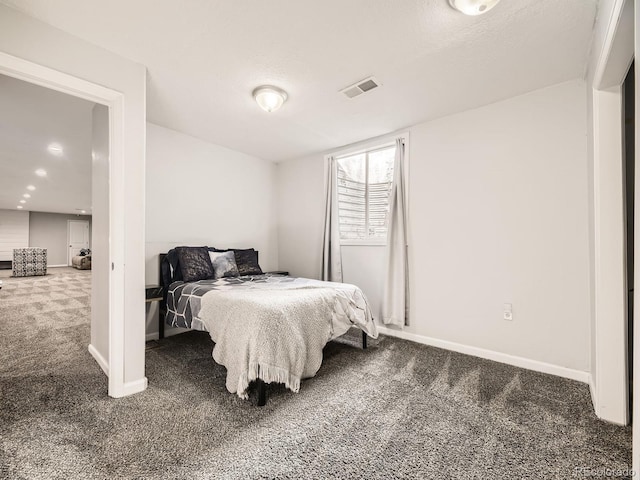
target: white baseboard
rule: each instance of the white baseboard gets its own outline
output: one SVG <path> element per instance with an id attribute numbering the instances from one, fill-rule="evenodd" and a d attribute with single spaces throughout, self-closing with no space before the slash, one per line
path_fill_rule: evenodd
<path id="1" fill-rule="evenodd" d="M 92 344 L 89 344 L 88 349 L 89 352 L 93 357 L 106 375 L 109 376 L 109 365 L 108 363 Z"/>
<path id="2" fill-rule="evenodd" d="M 69 265 L 62 264 L 60 265 L 47 265 L 47 268 L 51 268 L 64 267 L 71 266 Z"/>
<path id="3" fill-rule="evenodd" d="M 400 330 L 391 329 L 386 327 L 378 326 L 378 331 L 383 334 L 408 340 L 423 344 L 478 357 L 503 363 L 526 369 L 558 376 L 578 381 L 584 383 L 589 383 L 590 376 L 588 372 L 576 370 L 543 362 L 476 347 L 466 345 L 425 336 Z"/>
<path id="4" fill-rule="evenodd" d="M 588 380 L 591 398 L 594 409 L 596 416 L 600 417 L 598 409 L 596 390 L 595 382 L 594 381 L 593 377 L 590 373 L 589 375 L 589 379 Z"/>
<path id="5" fill-rule="evenodd" d="M 126 396 L 141 392 L 147 389 L 148 385 L 148 381 L 146 377 L 142 377 L 144 378 L 131 382 L 125 382 L 123 389 L 123 396 Z"/>
<path id="6" fill-rule="evenodd" d="M 135 381 L 124 383 L 121 390 L 114 392 L 110 392 L 110 395 L 115 398 L 123 397 L 144 391 L 148 385 L 148 381 L 146 377 Z M 107 376 L 109 376 L 109 365 L 108 363 L 92 344 L 90 344 L 87 349 Z"/>
<path id="7" fill-rule="evenodd" d="M 112 389 L 111 385 L 109 391 L 109 395 L 113 398 L 120 398 L 142 392 L 146 389 L 148 385 L 148 381 L 146 377 L 130 382 L 126 382 L 120 386 L 114 386 Z"/>

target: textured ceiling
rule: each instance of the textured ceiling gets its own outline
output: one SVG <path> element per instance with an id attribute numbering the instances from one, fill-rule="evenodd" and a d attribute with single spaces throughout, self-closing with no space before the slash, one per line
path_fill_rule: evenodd
<path id="1" fill-rule="evenodd" d="M 92 113 L 93 103 L 9 77 L 0 74 L 0 209 L 15 209 L 20 200 L 25 199 L 24 210 L 78 214 L 83 209 L 90 213 L 91 203 L 91 159 Z M 52 143 L 57 143 L 64 149 L 61 156 L 52 155 L 47 148 Z M 36 169 L 45 169 L 48 174 L 44 179 L 35 175 Z M 35 185 L 36 191 L 27 191 L 26 185 Z M 24 193 L 30 194 L 32 198 L 24 199 Z"/>
<path id="2" fill-rule="evenodd" d="M 269 160 L 285 160 L 359 141 L 424 121 L 476 107 L 559 82 L 584 76 L 597 0 L 505 0 L 484 16 L 468 17 L 449 8 L 447 0 L 279 0 L 275 2 L 252 0 L 109 0 L 0 0 L 8 5 L 116 53 L 148 66 L 148 121 Z M 251 91 L 260 84 L 273 84 L 288 90 L 289 100 L 280 111 L 267 115 L 251 99 Z M 384 85 L 366 95 L 349 100 L 337 91 L 372 74 Z"/>

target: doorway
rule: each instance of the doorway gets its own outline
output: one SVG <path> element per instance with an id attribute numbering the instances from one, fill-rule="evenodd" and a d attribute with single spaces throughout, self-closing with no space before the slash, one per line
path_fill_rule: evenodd
<path id="1" fill-rule="evenodd" d="M 65 64 L 56 69 L 24 59 L 35 56 L 34 60 L 42 60 L 35 51 L 19 57 L 0 51 L 0 74 L 96 103 L 93 112 L 93 125 L 102 124 L 105 138 L 92 139 L 101 146 L 92 158 L 94 171 L 102 172 L 101 188 L 92 185 L 93 193 L 101 198 L 103 202 L 93 202 L 93 240 L 104 237 L 100 258 L 94 254 L 92 261 L 92 302 L 99 298 L 105 308 L 92 308 L 91 329 L 92 340 L 99 337 L 104 343 L 101 351 L 90 343 L 89 351 L 108 377 L 108 394 L 113 397 L 120 397 L 146 390 L 147 380 L 144 374 L 144 322 L 126 321 L 130 318 L 137 318 L 138 312 L 144 308 L 144 289 L 127 295 L 125 285 L 144 285 L 143 263 L 137 264 L 134 259 L 144 258 L 143 206 L 144 190 L 144 90 L 135 79 L 144 77 L 144 69 L 130 68 L 127 62 L 121 67 L 132 75 L 111 74 L 115 70 L 106 66 L 87 70 L 84 79 L 64 73 L 67 69 Z M 96 65 L 84 50 L 77 55 L 87 57 L 79 65 Z M 125 272 L 125 258 L 133 258 Z M 124 94 L 128 94 L 129 103 L 125 104 Z M 102 277 L 103 283 L 96 286 L 96 281 Z M 102 235 L 97 232 L 100 224 L 103 228 Z M 130 128 L 124 128 L 126 117 Z M 92 313 L 100 311 L 102 315 L 98 317 Z M 125 333 L 129 343 L 125 349 Z M 67 255 L 63 248 L 63 263 Z M 50 65 L 57 65 L 54 58 Z"/>
<path id="2" fill-rule="evenodd" d="M 88 221 L 82 220 L 69 220 L 67 225 L 68 251 L 67 265 L 72 267 L 72 261 L 73 257 L 81 255 L 83 250 L 89 250 L 90 246 L 90 226 Z"/>
<path id="3" fill-rule="evenodd" d="M 97 309 L 91 305 L 109 298 L 104 294 L 109 288 L 91 289 L 94 277 L 89 264 L 83 263 L 82 268 L 69 268 L 72 258 L 91 245 L 91 221 L 94 213 L 98 224 L 109 220 L 100 208 L 92 213 L 92 205 L 100 206 L 100 199 L 93 197 L 94 162 L 92 156 L 94 131 L 93 112 L 96 107 L 94 102 L 0 73 L 0 163 L 0 243 L 3 247 L 1 259 L 12 259 L 14 249 L 35 249 L 39 252 L 38 267 L 23 276 L 10 277 L 11 271 L 0 272 L 0 276 L 6 277 L 1 295 L 0 329 L 4 332 L 6 343 L 0 375 L 4 380 L 9 375 L 25 379 L 35 374 L 55 374 L 64 369 L 77 372 L 78 365 L 89 364 L 87 346 L 92 343 L 92 312 L 108 312 L 108 308 Z M 30 329 L 15 329 L 10 326 L 20 322 L 22 313 L 33 303 L 42 305 L 29 316 Z M 56 332 L 59 328 L 73 330 L 75 335 L 61 334 L 53 342 L 36 335 L 38 331 Z M 108 269 L 97 264 L 96 277 L 108 275 Z M 24 344 L 43 355 L 30 355 L 19 347 Z M 20 375 L 12 373 L 13 362 L 18 361 L 21 367 Z M 99 126 L 102 135 L 109 136 L 108 126 Z M 74 351 L 79 353 L 74 362 L 68 354 Z M 108 177 L 103 175 L 99 181 L 108 186 Z M 107 238 L 109 232 L 98 232 Z"/>

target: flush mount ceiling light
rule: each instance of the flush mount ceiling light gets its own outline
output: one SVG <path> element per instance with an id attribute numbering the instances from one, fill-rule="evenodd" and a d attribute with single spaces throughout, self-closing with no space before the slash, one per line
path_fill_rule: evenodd
<path id="1" fill-rule="evenodd" d="M 47 150 L 53 155 L 58 156 L 62 156 L 63 154 L 63 150 L 61 145 L 57 143 L 50 143 L 52 144 L 48 145 Z"/>
<path id="2" fill-rule="evenodd" d="M 26 202 L 26 200 L 21 200 L 19 201 L 21 204 L 25 204 Z"/>
<path id="3" fill-rule="evenodd" d="M 24 196 L 22 197 L 29 199 L 27 198 L 31 198 L 31 195 L 26 193 L 22 195 Z"/>
<path id="4" fill-rule="evenodd" d="M 47 174 L 46 170 L 42 169 L 39 169 L 35 171 L 36 176 L 45 177 Z"/>
<path id="5" fill-rule="evenodd" d="M 23 209 L 23 206 L 19 205 L 15 208 L 19 209 Z"/>
<path id="6" fill-rule="evenodd" d="M 33 191 L 37 188 L 36 187 L 32 185 L 28 185 L 26 188 L 28 189 L 26 190 Z"/>
<path id="7" fill-rule="evenodd" d="M 467 15 L 471 15 L 473 16 L 480 15 L 487 12 L 497 5 L 500 0 L 448 0 L 451 7 Z"/>
<path id="8" fill-rule="evenodd" d="M 260 86 L 253 90 L 253 97 L 262 109 L 268 112 L 272 112 L 280 108 L 287 99 L 288 97 L 287 93 L 283 90 L 277 87 L 271 86 Z"/>

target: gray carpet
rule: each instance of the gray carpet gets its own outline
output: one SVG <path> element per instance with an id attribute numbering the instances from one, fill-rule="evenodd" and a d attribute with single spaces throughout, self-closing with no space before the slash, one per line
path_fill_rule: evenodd
<path id="1" fill-rule="evenodd" d="M 440 479 L 587 478 L 606 469 L 626 469 L 630 462 L 630 429 L 609 425 L 594 418 L 587 385 L 391 338 L 382 338 L 365 351 L 348 344 L 333 342 L 326 347 L 323 367 L 315 378 L 304 381 L 299 395 L 280 387 L 270 388 L 267 407 L 258 408 L 225 391 L 225 370 L 211 360 L 212 343 L 206 334 L 194 332 L 148 344 L 147 359 L 148 391 L 119 400 L 106 397 L 106 378 L 85 349 L 89 341 L 89 272 L 64 269 L 42 278 L 6 279 L 0 294 L 0 477 L 15 479 L 105 479 L 109 478 L 232 479 L 277 478 L 306 479 L 415 479 Z"/>

